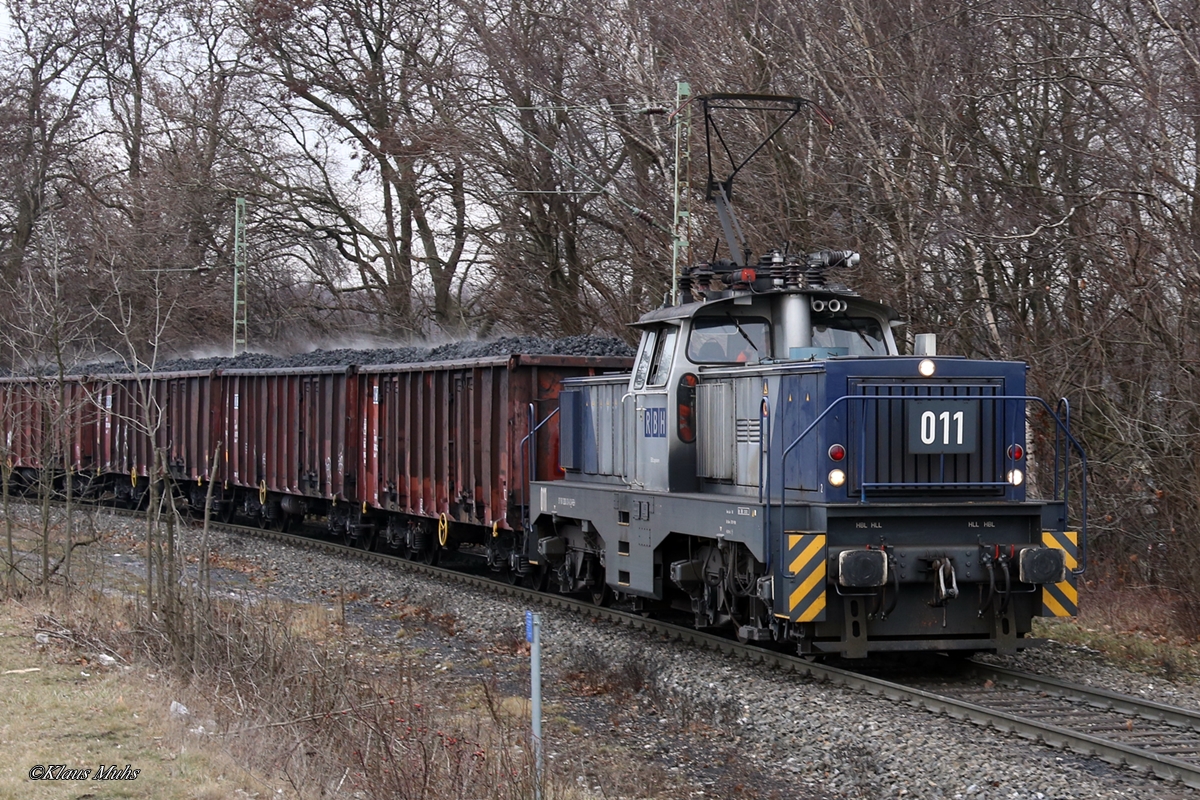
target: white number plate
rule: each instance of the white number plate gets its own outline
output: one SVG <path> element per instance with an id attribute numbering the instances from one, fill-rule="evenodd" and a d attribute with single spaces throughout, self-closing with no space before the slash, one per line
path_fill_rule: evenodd
<path id="1" fill-rule="evenodd" d="M 912 399 L 905 402 L 908 451 L 912 453 L 972 453 L 977 449 L 979 410 L 978 400 L 940 399 Z"/>

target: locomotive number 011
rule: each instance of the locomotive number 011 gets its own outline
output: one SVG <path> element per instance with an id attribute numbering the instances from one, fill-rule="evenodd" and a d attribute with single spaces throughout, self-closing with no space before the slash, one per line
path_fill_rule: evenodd
<path id="1" fill-rule="evenodd" d="M 925 399 L 906 400 L 906 418 L 908 451 L 912 453 L 970 453 L 976 451 L 979 405 L 977 400 Z"/>

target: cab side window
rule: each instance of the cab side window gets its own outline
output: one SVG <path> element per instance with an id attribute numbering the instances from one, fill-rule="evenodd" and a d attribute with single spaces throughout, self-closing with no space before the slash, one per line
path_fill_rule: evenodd
<path id="1" fill-rule="evenodd" d="M 665 386 L 668 381 L 675 352 L 678 330 L 674 328 L 670 328 L 660 335 L 656 351 L 651 366 L 651 376 L 648 384 L 655 387 Z"/>
<path id="2" fill-rule="evenodd" d="M 643 337 L 641 349 L 638 355 L 634 373 L 634 389 L 641 389 L 645 387 L 650 370 L 651 361 L 656 349 L 657 331 L 652 330 L 646 332 Z"/>

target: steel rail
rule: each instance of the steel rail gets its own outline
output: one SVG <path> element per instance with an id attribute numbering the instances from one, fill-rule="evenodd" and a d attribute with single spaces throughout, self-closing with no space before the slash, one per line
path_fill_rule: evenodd
<path id="1" fill-rule="evenodd" d="M 1149 720 L 1161 721 L 1173 726 L 1191 729 L 1200 733 L 1200 711 L 1166 704 L 1105 689 L 1077 684 L 1046 676 L 976 662 L 975 672 L 996 676 L 997 681 L 1074 700 L 1080 700 L 1095 708 Z"/>

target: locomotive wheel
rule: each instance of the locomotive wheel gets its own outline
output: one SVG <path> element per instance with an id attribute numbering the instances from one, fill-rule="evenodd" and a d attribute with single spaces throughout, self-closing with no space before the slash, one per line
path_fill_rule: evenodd
<path id="1" fill-rule="evenodd" d="M 593 605 L 600 607 L 606 607 L 611 603 L 612 597 L 612 592 L 609 586 L 605 583 L 599 588 L 592 587 L 589 591 L 589 598 Z"/>
<path id="2" fill-rule="evenodd" d="M 612 602 L 612 591 L 606 581 L 605 573 L 601 571 L 597 579 L 599 585 L 594 585 L 588 589 L 588 596 L 593 605 L 600 607 L 606 607 Z"/>
<path id="3" fill-rule="evenodd" d="M 524 576 L 522 576 L 520 582 L 523 587 L 535 591 L 545 591 L 547 582 L 547 571 L 541 566 L 531 567 L 531 570 Z"/>

